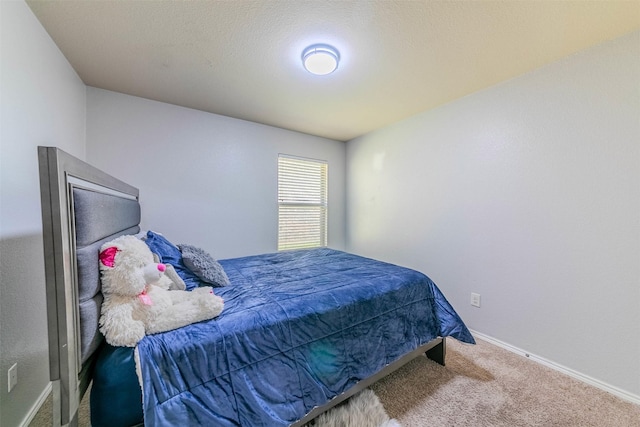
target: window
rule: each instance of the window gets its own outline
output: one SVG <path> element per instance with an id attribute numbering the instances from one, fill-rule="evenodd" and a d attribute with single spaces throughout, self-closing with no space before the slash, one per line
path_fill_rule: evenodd
<path id="1" fill-rule="evenodd" d="M 326 162 L 280 155 L 278 161 L 278 202 L 279 206 L 278 217 L 278 250 L 298 249 L 302 248 L 323 247 L 327 245 L 327 172 L 328 166 Z"/>

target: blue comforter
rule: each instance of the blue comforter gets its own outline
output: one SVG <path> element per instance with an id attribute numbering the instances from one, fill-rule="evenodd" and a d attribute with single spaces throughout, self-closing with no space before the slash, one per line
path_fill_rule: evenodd
<path id="1" fill-rule="evenodd" d="M 150 426 L 286 426 L 302 418 L 316 406 L 321 405 L 421 345 L 439 336 L 452 336 L 463 342 L 474 343 L 473 337 L 433 282 L 426 276 L 416 271 L 330 249 L 313 249 L 254 256 L 220 261 L 232 285 L 214 290 L 225 299 L 225 309 L 218 318 L 165 333 L 145 337 L 138 346 L 143 384 L 144 422 Z"/>

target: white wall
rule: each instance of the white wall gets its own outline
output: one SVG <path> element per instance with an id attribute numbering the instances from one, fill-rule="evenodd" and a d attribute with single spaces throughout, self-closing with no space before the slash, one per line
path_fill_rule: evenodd
<path id="1" fill-rule="evenodd" d="M 42 232 L 37 145 L 55 145 L 82 159 L 85 153 L 85 86 L 24 2 L 1 0 L 0 5 L 0 67 L 0 335 L 0 425 L 8 427 L 21 425 L 49 384 L 48 348 Z M 7 393 L 7 369 L 18 362 L 18 383 L 11 393 Z"/>
<path id="2" fill-rule="evenodd" d="M 188 243 L 204 248 L 218 259 L 277 251 L 277 157 L 280 153 L 325 160 L 329 162 L 329 246 L 339 249 L 344 248 L 345 217 L 344 206 L 345 147 L 344 143 L 236 119 L 94 88 L 87 88 L 87 156 L 90 163 L 139 188 L 141 192 L 143 227 L 161 232 L 176 243 Z"/>
<path id="3" fill-rule="evenodd" d="M 471 328 L 542 357 L 640 398 L 640 33 L 636 32 L 561 60 L 527 74 L 347 143 L 347 248 L 352 251 L 420 269 L 433 278 Z M 481 293 L 482 308 L 470 306 L 470 292 Z"/>

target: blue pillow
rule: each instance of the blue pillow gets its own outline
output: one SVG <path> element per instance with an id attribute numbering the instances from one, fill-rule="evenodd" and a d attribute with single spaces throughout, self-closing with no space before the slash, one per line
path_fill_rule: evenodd
<path id="1" fill-rule="evenodd" d="M 163 236 L 152 231 L 148 231 L 145 241 L 153 253 L 157 254 L 162 264 L 169 264 L 173 266 L 176 272 L 184 281 L 186 286 L 186 290 L 191 290 L 197 288 L 200 284 L 198 277 L 185 266 L 182 260 L 182 254 L 178 247 L 173 244 Z"/>

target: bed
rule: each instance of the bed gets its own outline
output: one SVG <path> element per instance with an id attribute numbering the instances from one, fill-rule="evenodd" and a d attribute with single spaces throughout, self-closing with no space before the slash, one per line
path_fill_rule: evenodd
<path id="1" fill-rule="evenodd" d="M 138 425 L 301 426 L 421 354 L 444 365 L 446 336 L 474 344 L 474 338 L 434 283 L 420 272 L 329 248 L 288 251 L 219 261 L 231 283 L 214 291 L 225 299 L 225 308 L 218 318 L 164 333 L 147 336 L 134 348 L 108 346 L 98 330 L 101 301 L 98 261 L 99 246 L 118 236 L 130 233 L 161 244 L 150 248 L 166 263 L 172 264 L 190 288 L 201 285 L 181 261 L 179 249 L 158 232 L 141 233 L 139 190 L 54 147 L 38 147 L 39 156 L 50 356 L 50 370 L 54 400 L 54 425 L 76 425 L 79 403 L 91 383 L 91 414 L 93 427 Z"/>

